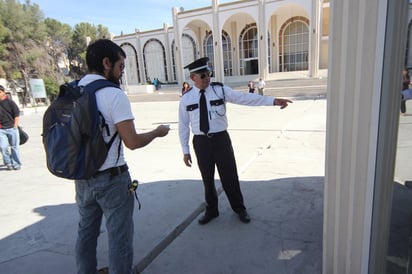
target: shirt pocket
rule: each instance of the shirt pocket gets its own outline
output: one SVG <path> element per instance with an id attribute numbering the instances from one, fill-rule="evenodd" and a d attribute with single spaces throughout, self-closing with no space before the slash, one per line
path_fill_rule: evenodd
<path id="1" fill-rule="evenodd" d="M 224 116 L 225 114 L 225 107 L 224 100 L 222 99 L 218 99 L 216 100 L 211 100 L 210 103 L 212 115 L 213 120 L 215 118 L 217 117 L 215 116 Z"/>
<path id="2" fill-rule="evenodd" d="M 192 121 L 196 119 L 199 119 L 197 118 L 199 114 L 198 115 L 199 110 L 199 106 L 196 102 L 196 104 L 187 105 L 186 107 L 186 111 L 188 112 L 191 122 Z"/>
<path id="3" fill-rule="evenodd" d="M 190 104 L 192 105 L 187 105 L 186 107 L 186 111 L 190 111 L 189 112 L 194 110 L 198 108 L 199 107 L 198 104 Z"/>

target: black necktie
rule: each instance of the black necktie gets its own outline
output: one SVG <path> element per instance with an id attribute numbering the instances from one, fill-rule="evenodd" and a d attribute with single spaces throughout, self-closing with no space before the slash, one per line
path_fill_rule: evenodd
<path id="1" fill-rule="evenodd" d="M 207 109 L 206 98 L 204 92 L 206 91 L 202 89 L 200 92 L 201 94 L 199 104 L 200 102 L 199 110 L 200 108 L 200 130 L 206 134 L 208 133 L 209 129 L 208 113 Z"/>

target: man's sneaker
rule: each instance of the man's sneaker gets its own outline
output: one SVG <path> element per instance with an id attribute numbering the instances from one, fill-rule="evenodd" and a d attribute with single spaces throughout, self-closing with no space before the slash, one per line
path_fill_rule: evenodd
<path id="1" fill-rule="evenodd" d="M 15 170 L 20 170 L 22 168 L 19 166 L 12 168 Z"/>
<path id="2" fill-rule="evenodd" d="M 7 165 L 7 170 L 13 170 L 13 167 L 11 165 Z"/>

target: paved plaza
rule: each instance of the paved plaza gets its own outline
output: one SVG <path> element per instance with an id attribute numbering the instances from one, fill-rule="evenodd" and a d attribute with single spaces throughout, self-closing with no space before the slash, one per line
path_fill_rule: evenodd
<path id="1" fill-rule="evenodd" d="M 273 84 L 267 90 L 268 94 L 291 98 L 295 102 L 283 110 L 273 107 L 250 107 L 228 104 L 229 131 L 233 144 L 246 206 L 252 219 L 251 224 L 243 224 L 231 210 L 224 192 L 219 197 L 220 216 L 205 226 L 198 225 L 197 220 L 203 209 L 203 189 L 196 161 L 191 168 L 185 167 L 178 137 L 178 89 L 164 89 L 155 94 L 131 96 L 137 131 L 142 132 L 153 129 L 159 124 L 171 124 L 171 130 L 168 136 L 157 139 L 147 147 L 133 151 L 124 149 L 132 177 L 139 180 L 138 196 L 142 204 L 141 210 L 135 209 L 134 218 L 135 222 L 134 257 L 135 270 L 145 274 L 221 274 L 233 273 L 280 274 L 320 274 L 322 266 L 323 197 L 326 113 L 326 80 L 301 89 L 305 82 L 294 83 L 296 88 L 284 88 L 290 90 L 289 94 Z M 0 274 L 39 274 L 48 273 L 75 274 L 74 246 L 77 226 L 77 211 L 74 198 L 74 186 L 72 181 L 58 178 L 49 173 L 45 165 L 45 155 L 41 140 L 43 106 L 36 109 L 26 109 L 20 123 L 30 135 L 30 141 L 21 147 L 22 169 L 18 171 L 8 171 L 0 167 L 1 188 L 0 196 Z M 412 115 L 400 116 L 399 146 L 396 173 L 395 191 L 394 208 L 398 210 L 393 219 L 403 225 L 395 227 L 398 234 L 408 236 L 409 229 L 412 191 L 404 185 L 405 181 L 412 178 L 412 172 L 404 160 L 409 159 L 412 151 Z M 388 257 L 389 267 L 395 271 L 406 268 L 408 246 L 403 239 L 391 238 L 390 253 Z M 108 265 L 107 233 L 103 224 L 98 245 L 98 262 L 100 268 Z M 216 183 L 220 190 L 217 174 Z M 408 108 L 412 114 L 412 105 Z"/>

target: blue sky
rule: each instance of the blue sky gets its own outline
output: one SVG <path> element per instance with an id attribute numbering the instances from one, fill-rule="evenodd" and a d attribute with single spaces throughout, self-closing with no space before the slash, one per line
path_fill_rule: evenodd
<path id="1" fill-rule="evenodd" d="M 163 28 L 164 22 L 171 26 L 173 25 L 172 16 L 172 7 L 182 7 L 186 10 L 195 9 L 212 5 L 212 0 L 116 0 L 77 0 L 63 1 L 41 0 L 31 0 L 31 3 L 37 3 L 45 16 L 73 26 L 78 23 L 85 22 L 90 23 L 96 26 L 99 24 L 108 27 L 110 32 L 117 36 L 123 31 L 124 34 L 133 33 L 136 28 L 142 31 Z M 237 2 L 234 0 L 220 0 L 219 3 Z M 20 1 L 24 4 L 24 0 Z"/>

